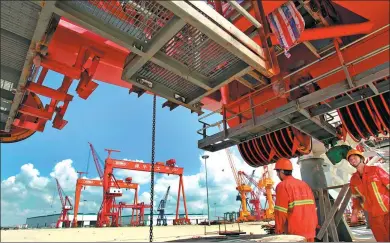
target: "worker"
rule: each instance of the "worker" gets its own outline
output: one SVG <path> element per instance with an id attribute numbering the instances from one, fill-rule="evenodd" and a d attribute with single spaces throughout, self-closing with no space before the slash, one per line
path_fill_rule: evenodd
<path id="1" fill-rule="evenodd" d="M 314 238 L 316 233 L 316 228 L 318 224 L 315 201 L 313 193 L 310 187 L 304 182 L 293 177 L 292 174 L 293 167 L 291 161 L 285 158 L 281 158 L 276 162 L 275 169 L 279 178 L 281 181 L 276 188 L 276 201 L 274 209 L 275 211 L 275 231 L 278 235 L 283 233 L 288 234 L 299 235 L 305 237 L 307 242 L 314 242 Z"/>
<path id="2" fill-rule="evenodd" d="M 350 186 L 352 194 L 352 210 L 353 215 L 357 215 L 360 210 L 364 210 L 368 212 L 368 220 L 370 223 L 370 227 L 377 242 L 389 242 L 390 240 L 389 230 L 390 226 L 389 207 L 389 191 L 390 189 L 389 174 L 381 168 L 377 166 L 369 166 L 365 164 L 365 159 L 361 151 L 351 149 L 347 154 L 347 160 L 357 171 L 352 176 L 350 182 Z"/>

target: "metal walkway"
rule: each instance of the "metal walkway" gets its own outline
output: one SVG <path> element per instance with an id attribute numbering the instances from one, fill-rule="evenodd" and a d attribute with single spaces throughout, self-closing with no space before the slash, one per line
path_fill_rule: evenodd
<path id="1" fill-rule="evenodd" d="M 350 87 L 347 80 L 342 82 L 317 91 L 300 98 L 276 109 L 254 118 L 233 128 L 227 128 L 226 119 L 210 125 L 204 123 L 204 128 L 198 131 L 199 134 L 203 135 L 203 139 L 198 141 L 198 148 L 213 152 L 226 148 L 281 129 L 290 126 L 294 127 L 309 135 L 325 144 L 330 144 L 332 140 L 337 139 L 336 128 L 320 117 L 320 116 L 335 110 L 385 92 L 389 92 L 390 80 L 386 79 L 380 82 L 375 82 L 389 76 L 389 64 L 388 62 L 351 78 L 357 87 L 368 85 L 366 88 L 356 89 Z M 208 136 L 206 130 L 223 123 L 225 128 L 224 131 Z M 314 105 L 333 97 L 337 97 L 330 102 L 313 107 Z M 307 82 L 314 82 L 317 80 L 310 80 Z M 387 50 L 389 46 L 383 49 Z M 254 106 L 249 109 L 254 109 Z"/>

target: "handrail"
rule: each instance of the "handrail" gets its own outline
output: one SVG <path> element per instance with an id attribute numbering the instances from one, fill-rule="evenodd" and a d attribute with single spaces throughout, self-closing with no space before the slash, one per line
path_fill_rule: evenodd
<path id="1" fill-rule="evenodd" d="M 338 52 L 334 51 L 322 57 L 303 67 L 285 76 L 276 82 L 285 80 L 287 78 L 319 62 L 337 53 Z M 370 37 L 375 34 L 387 28 L 389 28 L 390 24 L 388 24 L 352 42 L 340 48 L 340 50 L 343 50 Z M 252 95 L 252 96 L 258 93 L 263 90 L 272 86 L 272 83 L 265 86 L 260 89 L 255 91 L 255 92 L 242 97 L 235 101 L 229 104 L 229 106 L 231 106 L 241 101 L 242 101 L 249 96 Z M 216 110 L 199 118 L 198 121 L 200 121 L 214 114 L 222 112 L 222 108 L 220 108 Z M 255 86 L 254 88 L 258 87 L 259 86 Z"/>
<path id="2" fill-rule="evenodd" d="M 344 68 L 341 64 L 340 66 L 325 73 L 317 77 L 307 81 L 295 87 L 285 91 L 282 95 L 283 95 L 301 87 L 311 83 L 315 83 L 340 71 Z M 213 127 L 219 124 L 224 123 L 239 116 L 252 110 L 257 107 L 265 104 L 279 97 L 280 96 L 276 96 L 274 97 L 269 99 L 263 102 L 250 107 L 250 108 L 243 111 L 239 112 L 228 118 L 222 120 L 198 130 L 198 132 L 200 132 L 208 128 Z M 344 64 L 346 67 L 359 63 L 374 56 L 383 52 L 384 51 L 389 50 L 390 46 L 390 45 L 386 45 L 379 48 L 371 52 L 352 61 Z M 242 97 L 251 99 L 252 98 L 254 94 L 250 94 L 250 95 Z M 223 106 L 221 110 L 225 110 L 226 113 L 226 107 L 228 106 Z M 234 102 L 231 104 L 235 104 L 238 102 Z M 245 99 L 240 99 L 241 102 Z"/>

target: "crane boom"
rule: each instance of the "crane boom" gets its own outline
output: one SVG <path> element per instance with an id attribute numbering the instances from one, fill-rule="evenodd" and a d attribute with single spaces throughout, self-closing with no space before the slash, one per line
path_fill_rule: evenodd
<path id="1" fill-rule="evenodd" d="M 226 148 L 225 151 L 227 155 L 229 163 L 230 166 L 235 180 L 236 181 L 236 185 L 238 188 L 241 184 L 240 181 L 238 177 L 238 173 L 233 161 L 232 155 L 230 154 L 232 154 L 229 148 Z M 218 127 L 221 132 L 222 130 L 222 129 L 219 123 L 218 126 Z"/>
<path id="2" fill-rule="evenodd" d="M 92 144 L 89 141 L 89 144 L 92 154 L 95 165 L 100 178 L 101 179 L 103 179 L 103 169 L 102 169 L 100 161 L 101 161 Z"/>
<path id="3" fill-rule="evenodd" d="M 170 186 L 168 186 L 167 190 L 164 197 L 161 200 L 159 204 L 158 209 L 159 214 L 157 220 L 157 225 L 160 226 L 162 225 L 165 226 L 167 225 L 167 220 L 165 214 L 165 208 L 168 197 L 169 192 L 170 190 Z"/>
<path id="4" fill-rule="evenodd" d="M 73 206 L 69 198 L 64 192 L 57 178 L 55 178 L 58 192 L 60 198 L 61 204 L 61 213 L 57 221 L 56 228 L 59 228 L 61 222 L 64 222 L 65 227 L 70 227 L 70 222 L 68 214 L 68 211 L 73 210 Z"/>
<path id="5" fill-rule="evenodd" d="M 65 205 L 65 202 L 63 196 L 63 191 L 59 183 L 57 178 L 55 178 L 58 192 L 60 199 L 62 207 L 66 206 Z"/>

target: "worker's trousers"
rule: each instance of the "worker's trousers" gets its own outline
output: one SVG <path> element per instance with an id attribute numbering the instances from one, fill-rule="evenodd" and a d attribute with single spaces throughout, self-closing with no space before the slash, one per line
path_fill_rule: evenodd
<path id="1" fill-rule="evenodd" d="M 369 213 L 369 217 L 370 227 L 377 242 L 390 242 L 390 236 L 389 232 L 390 228 L 390 213 L 387 213 L 387 214 L 375 217 L 372 217 Z"/>

